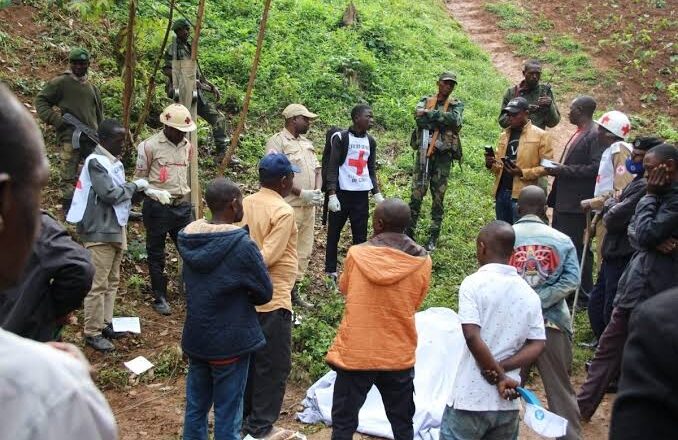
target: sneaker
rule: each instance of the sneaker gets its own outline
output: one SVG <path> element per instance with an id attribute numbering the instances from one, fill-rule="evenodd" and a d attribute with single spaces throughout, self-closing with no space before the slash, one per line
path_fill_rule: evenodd
<path id="1" fill-rule="evenodd" d="M 599 340 L 597 340 L 599 339 L 594 337 L 594 339 L 589 342 L 583 342 L 578 344 L 579 346 L 593 350 L 594 350 L 597 348 Z"/>
<path id="2" fill-rule="evenodd" d="M 85 336 L 85 343 L 91 347 L 98 351 L 104 352 L 108 352 L 114 350 L 115 346 L 107 339 L 101 335 L 95 336 Z"/>
<path id="3" fill-rule="evenodd" d="M 141 212 L 135 211 L 130 211 L 129 216 L 129 221 L 132 221 L 139 222 L 143 221 L 143 216 Z"/>
<path id="4" fill-rule="evenodd" d="M 430 240 L 426 246 L 425 245 L 425 250 L 430 253 L 432 253 L 436 248 L 436 243 L 434 240 Z"/>
<path id="5" fill-rule="evenodd" d="M 296 439 L 301 440 L 306 438 L 303 434 L 287 429 L 277 427 L 273 427 L 272 429 L 266 436 L 257 438 L 249 434 L 244 437 L 243 440 L 289 440 Z"/>
<path id="6" fill-rule="evenodd" d="M 154 301 L 153 306 L 152 304 L 154 310 L 158 313 L 166 316 L 171 314 L 171 309 L 167 301 L 164 297 L 159 297 Z"/>
<path id="7" fill-rule="evenodd" d="M 102 336 L 109 339 L 118 339 L 127 336 L 127 332 L 117 332 L 113 330 L 112 323 L 108 323 L 106 326 L 102 331 Z"/>

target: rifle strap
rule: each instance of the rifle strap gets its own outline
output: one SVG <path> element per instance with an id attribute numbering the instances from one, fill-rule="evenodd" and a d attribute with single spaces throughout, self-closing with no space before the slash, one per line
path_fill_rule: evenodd
<path id="1" fill-rule="evenodd" d="M 431 157 L 435 149 L 435 145 L 439 136 L 440 132 L 440 128 L 439 127 L 435 129 L 428 147 L 427 152 L 427 157 Z M 428 110 L 432 110 L 436 108 L 437 102 L 437 95 L 433 95 L 427 99 L 426 108 Z M 452 98 L 448 97 L 444 104 L 443 108 L 443 112 L 447 112 L 451 99 Z"/>

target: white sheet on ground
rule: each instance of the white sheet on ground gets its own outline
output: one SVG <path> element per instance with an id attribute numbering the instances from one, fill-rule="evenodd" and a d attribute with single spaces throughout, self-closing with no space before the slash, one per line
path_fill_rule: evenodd
<path id="1" fill-rule="evenodd" d="M 416 410 L 413 422 L 416 440 L 437 440 L 443 412 L 450 393 L 453 387 L 458 365 L 465 346 L 465 342 L 461 329 L 459 318 L 455 312 L 446 308 L 430 308 L 415 315 L 418 335 L 418 347 L 416 353 L 415 378 L 415 399 Z M 330 371 L 310 387 L 303 402 L 305 408 L 303 412 L 297 414 L 297 418 L 303 423 L 314 423 L 323 422 L 331 426 L 331 413 L 333 389 L 336 376 L 335 371 Z M 377 388 L 372 387 L 360 412 L 358 432 L 371 435 L 393 439 L 393 435 Z"/>

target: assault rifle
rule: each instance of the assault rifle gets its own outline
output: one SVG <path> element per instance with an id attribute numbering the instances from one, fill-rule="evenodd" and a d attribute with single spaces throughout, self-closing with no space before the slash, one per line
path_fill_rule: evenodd
<path id="1" fill-rule="evenodd" d="M 418 183 L 420 186 L 425 187 L 427 183 L 428 179 L 429 171 L 429 156 L 428 152 L 429 148 L 429 129 L 422 129 L 421 142 L 418 149 L 419 155 L 419 177 L 420 179 Z"/>
<path id="2" fill-rule="evenodd" d="M 80 149 L 80 138 L 82 134 L 86 135 L 90 139 L 97 144 L 99 144 L 99 139 L 96 131 L 82 122 L 70 113 L 65 113 L 63 116 L 63 121 L 73 126 L 75 129 L 72 136 L 72 145 L 73 149 L 78 150 Z"/>

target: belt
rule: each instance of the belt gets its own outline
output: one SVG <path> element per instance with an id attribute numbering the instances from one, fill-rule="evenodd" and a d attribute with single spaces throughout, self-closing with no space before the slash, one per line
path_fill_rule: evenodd
<path id="1" fill-rule="evenodd" d="M 171 197 L 169 205 L 172 206 L 178 206 L 187 203 L 191 204 L 190 195 L 184 195 L 182 196 L 173 196 Z"/>

